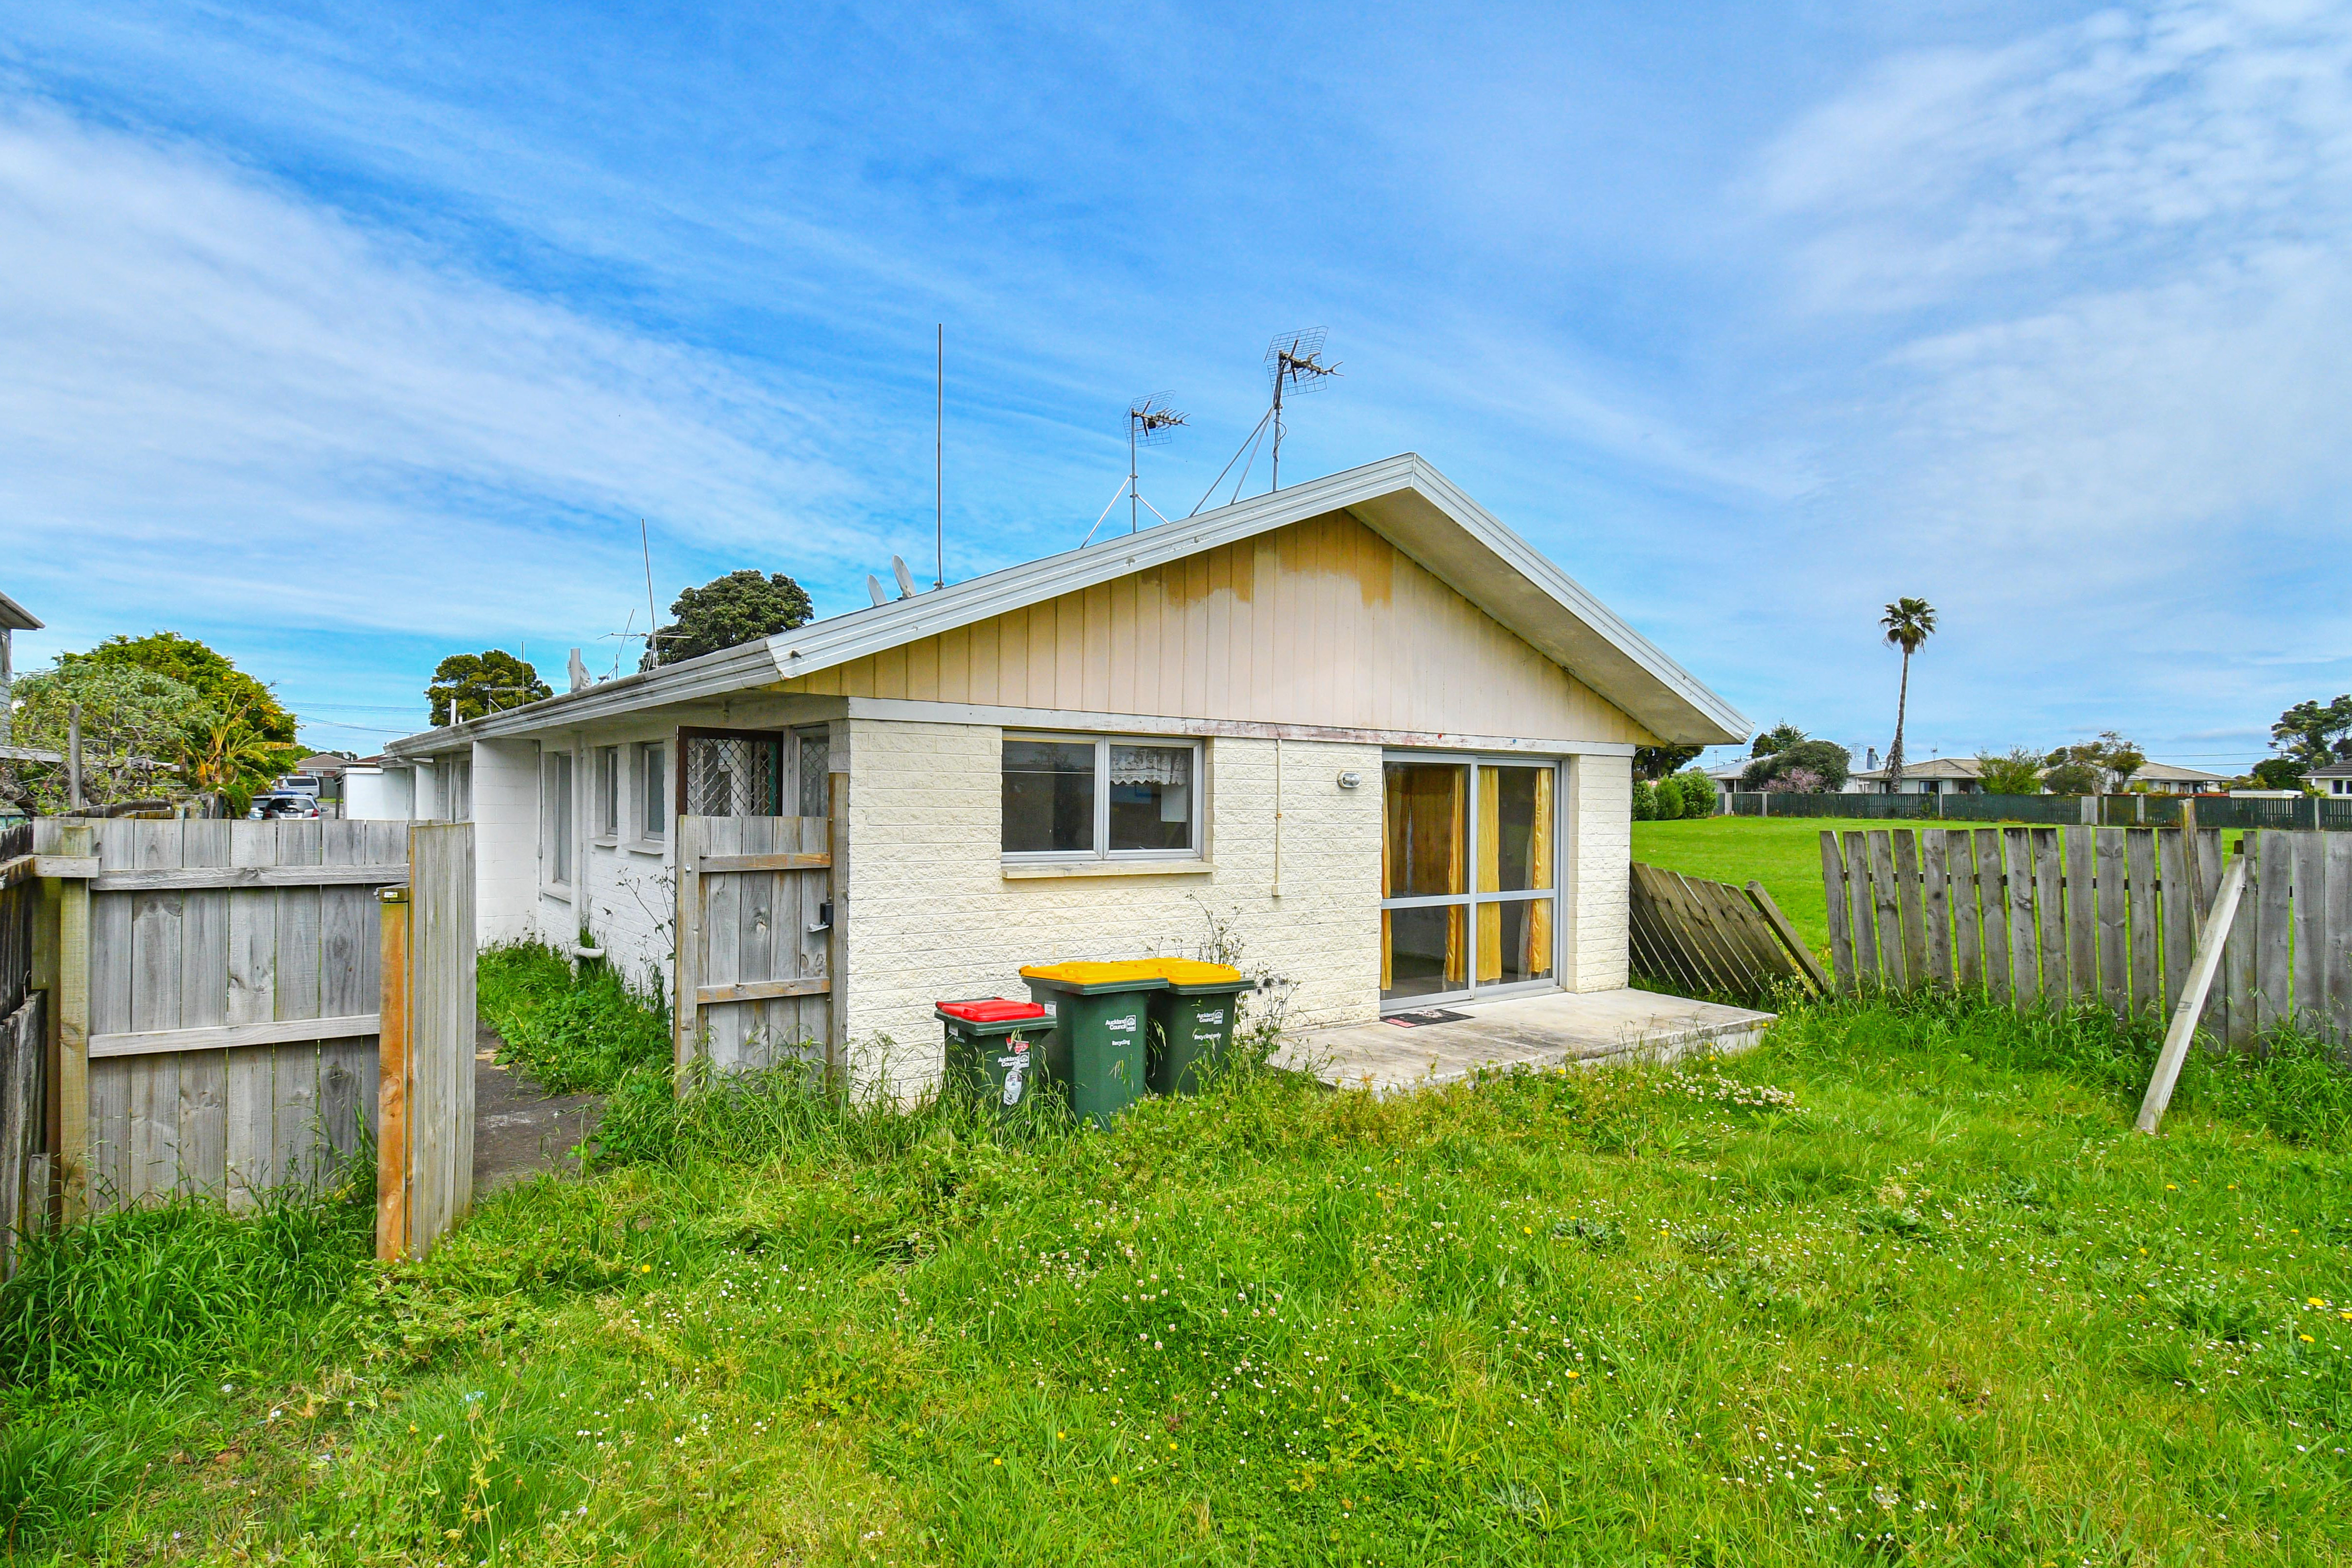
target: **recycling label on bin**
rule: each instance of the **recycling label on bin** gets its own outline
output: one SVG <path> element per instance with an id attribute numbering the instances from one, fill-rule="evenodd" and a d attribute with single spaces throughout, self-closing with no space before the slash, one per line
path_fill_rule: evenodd
<path id="1" fill-rule="evenodd" d="M 1121 1032 L 1131 1033 L 1135 1031 L 1138 1026 L 1138 1021 L 1134 1016 L 1130 1016 L 1113 1018 L 1107 1021 L 1105 1025 L 1107 1032 Z"/>
<path id="2" fill-rule="evenodd" d="M 1224 1012 L 1221 1009 L 1213 1012 L 1203 1012 L 1197 1015 L 1197 1021 L 1202 1025 L 1218 1026 L 1224 1022 Z"/>

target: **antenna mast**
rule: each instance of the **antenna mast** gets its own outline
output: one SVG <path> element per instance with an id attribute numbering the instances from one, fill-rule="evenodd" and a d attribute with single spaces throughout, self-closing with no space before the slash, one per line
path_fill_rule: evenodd
<path id="1" fill-rule="evenodd" d="M 1128 489 L 1130 504 L 1130 533 L 1139 529 L 1139 495 L 1138 453 L 1139 447 L 1161 444 L 1175 428 L 1188 424 L 1187 416 L 1168 406 L 1171 394 L 1161 392 L 1134 400 L 1128 412 L 1128 430 L 1130 451 L 1130 468 Z"/>
<path id="2" fill-rule="evenodd" d="M 1270 343 L 1265 361 L 1273 383 L 1272 423 L 1272 472 L 1268 492 L 1279 488 L 1279 453 L 1284 432 L 1283 411 L 1286 385 L 1295 397 L 1318 389 L 1327 378 L 1338 374 L 1338 366 L 1320 363 L 1327 329 L 1316 327 L 1276 335 Z"/>
<path id="3" fill-rule="evenodd" d="M 938 325 L 936 370 L 935 477 L 937 501 L 935 545 L 935 588 L 944 588 L 944 487 L 943 483 L 944 337 L 943 322 Z"/>

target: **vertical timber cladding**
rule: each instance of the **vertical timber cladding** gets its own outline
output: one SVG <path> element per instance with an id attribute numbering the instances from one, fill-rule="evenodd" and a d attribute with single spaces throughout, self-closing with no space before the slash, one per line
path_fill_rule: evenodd
<path id="1" fill-rule="evenodd" d="M 207 1191 L 240 1205 L 268 1186 L 325 1179 L 362 1147 L 375 1127 L 378 958 L 376 886 L 405 880 L 405 824 L 330 821 L 119 821 L 71 824 L 43 822 L 49 853 L 69 835 L 96 850 L 94 872 L 66 882 L 68 901 L 87 900 L 87 935 L 79 962 L 61 920 L 60 977 L 60 1033 L 87 1042 L 59 1065 L 61 1156 L 68 1163 L 68 1213 L 101 1212 L 174 1191 Z"/>
<path id="2" fill-rule="evenodd" d="M 2066 829 L 1924 830 L 1916 870 L 1887 831 L 1822 835 L 1823 867 L 1839 989 L 1909 988 L 1950 978 L 2020 1005 L 2097 1000 L 2122 1014 L 2167 1013 L 2179 1002 L 2223 877 L 2220 831 L 2079 826 Z M 2242 1047 L 2290 1022 L 2341 1042 L 2352 1041 L 2352 837 L 2271 830 L 2249 833 L 2240 847 L 2250 869 L 2203 1011 L 2211 1033 Z M 1924 967 L 1909 952 L 1909 910 L 1940 865 L 1948 921 L 1926 922 L 1929 951 Z M 1953 949 L 1944 968 L 1947 927 Z"/>

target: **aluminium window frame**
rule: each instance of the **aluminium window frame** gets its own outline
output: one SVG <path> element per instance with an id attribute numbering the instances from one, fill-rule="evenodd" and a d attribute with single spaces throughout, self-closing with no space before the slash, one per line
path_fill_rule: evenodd
<path id="1" fill-rule="evenodd" d="M 618 744 L 599 744 L 591 748 L 590 775 L 592 826 L 591 842 L 597 847 L 610 847 L 621 841 L 621 826 L 625 816 L 623 755 L 626 748 Z"/>
<path id="2" fill-rule="evenodd" d="M 1379 899 L 1381 910 L 1459 907 L 1465 910 L 1465 939 L 1470 983 L 1466 988 L 1379 1000 L 1381 1016 L 1457 1003 L 1476 1002 L 1562 991 L 1570 892 L 1569 882 L 1569 757 L 1384 749 L 1381 762 L 1465 765 L 1470 769 L 1464 822 L 1466 891 L 1460 893 Z M 1550 769 L 1553 773 L 1553 860 L 1550 889 L 1482 893 L 1476 889 L 1475 847 L 1478 841 L 1477 770 L 1485 766 Z M 1477 982 L 1476 910 L 1484 904 L 1530 903 L 1548 899 L 1554 902 L 1551 973 L 1548 977 L 1518 982 Z M 1382 853 L 1386 855 L 1386 810 L 1381 816 Z"/>
<path id="3" fill-rule="evenodd" d="M 1003 730 L 1001 742 L 1041 742 L 1059 743 L 1091 743 L 1095 749 L 1094 849 L 1068 851 L 1008 851 L 1002 849 L 1003 822 L 999 823 L 1000 857 L 1003 865 L 1089 865 L 1100 863 L 1159 863 L 1205 861 L 1206 747 L 1202 738 L 1139 732 L 1062 731 L 1026 730 Z M 1181 849 L 1142 849 L 1113 850 L 1109 848 L 1109 748 L 1115 744 L 1190 751 L 1189 847 Z M 1003 774 L 1003 751 L 999 745 L 999 799 L 1001 804 Z"/>
<path id="4" fill-rule="evenodd" d="M 540 845 L 541 889 L 543 894 L 567 900 L 572 897 L 581 868 L 577 864 L 579 772 L 576 752 L 566 747 L 542 746 L 540 758 Z"/>

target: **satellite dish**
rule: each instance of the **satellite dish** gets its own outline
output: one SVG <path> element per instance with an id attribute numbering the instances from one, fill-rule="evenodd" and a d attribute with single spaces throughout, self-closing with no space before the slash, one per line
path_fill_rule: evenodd
<path id="1" fill-rule="evenodd" d="M 887 603 L 887 595 L 878 578 L 870 573 L 867 577 L 867 584 L 873 605 L 878 607 Z"/>
<path id="2" fill-rule="evenodd" d="M 901 557 L 892 554 L 891 566 L 902 598 L 912 597 L 917 591 L 909 570 Z"/>

